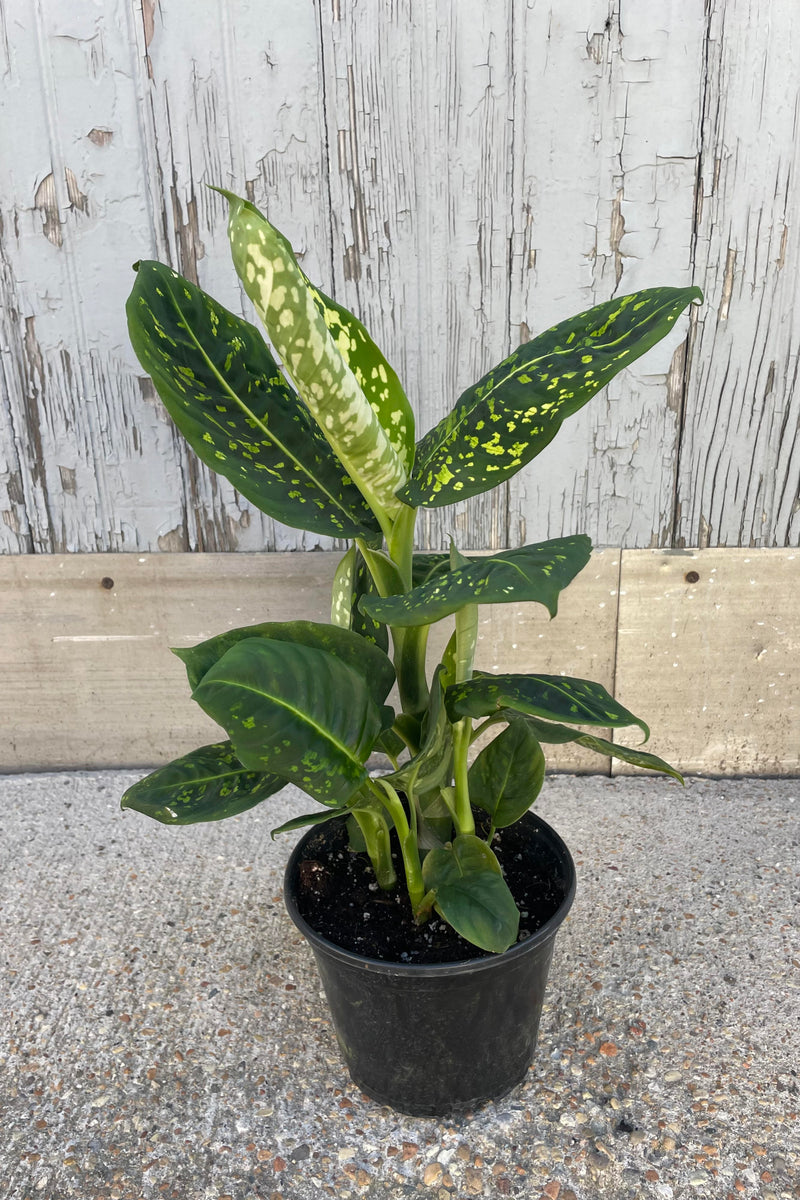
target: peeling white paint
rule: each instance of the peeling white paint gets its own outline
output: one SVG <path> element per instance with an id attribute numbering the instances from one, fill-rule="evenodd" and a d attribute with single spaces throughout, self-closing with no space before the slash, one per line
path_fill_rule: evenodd
<path id="1" fill-rule="evenodd" d="M 794 321 L 799 275 L 796 119 L 800 10 L 764 0 L 714 0 L 685 9 L 648 0 L 621 7 L 489 0 L 479 5 L 325 5 L 306 0 L 222 0 L 199 9 L 183 0 L 42 1 L 21 10 L 2 52 L 6 109 L 0 157 L 0 552 L 310 549 L 330 542 L 273 523 L 200 465 L 174 433 L 128 345 L 123 312 L 134 260 L 146 256 L 167 261 L 237 311 L 248 312 L 228 259 L 224 202 L 203 185 L 212 182 L 239 189 L 260 205 L 296 245 L 306 273 L 364 318 L 408 388 L 421 434 L 448 410 L 462 389 L 529 335 L 595 302 L 648 285 L 698 283 L 707 293 L 687 352 L 687 322 L 567 424 L 554 445 L 506 487 L 453 509 L 422 514 L 422 540 L 442 547 L 454 530 L 463 546 L 490 548 L 585 530 L 597 545 L 789 545 L 800 539 L 800 334 Z"/>

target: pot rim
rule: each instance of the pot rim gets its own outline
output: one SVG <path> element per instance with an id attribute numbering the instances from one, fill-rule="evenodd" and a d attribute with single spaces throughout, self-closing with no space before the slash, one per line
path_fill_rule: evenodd
<path id="1" fill-rule="evenodd" d="M 531 818 L 538 827 L 532 831 L 537 837 L 542 835 L 563 862 L 565 879 L 567 885 L 565 895 L 555 912 L 534 934 L 499 954 L 490 954 L 468 959 L 434 963 L 407 963 L 369 957 L 339 946 L 316 931 L 299 912 L 290 882 L 296 864 L 306 843 L 317 830 L 311 828 L 303 835 L 294 848 L 285 868 L 283 893 L 284 901 L 289 917 L 314 949 L 359 969 L 396 976 L 431 977 L 470 974 L 493 969 L 529 954 L 552 940 L 571 908 L 575 895 L 577 882 L 574 861 L 567 845 L 552 826 L 531 809 L 520 819 Z"/>

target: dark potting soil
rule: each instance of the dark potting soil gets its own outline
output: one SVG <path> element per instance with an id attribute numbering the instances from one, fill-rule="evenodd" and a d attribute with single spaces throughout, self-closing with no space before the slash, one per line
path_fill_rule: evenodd
<path id="1" fill-rule="evenodd" d="M 415 922 L 404 886 L 401 854 L 393 835 L 393 856 L 399 884 L 391 893 L 380 890 L 367 855 L 350 850 L 346 822 L 336 818 L 320 826 L 311 835 L 298 866 L 297 903 L 301 915 L 315 931 L 338 946 L 365 956 L 391 962 L 432 964 L 485 957 L 489 954 L 466 941 L 435 914 L 421 926 Z M 521 821 L 496 833 L 492 846 L 521 914 L 518 943 L 530 937 L 555 913 L 567 893 L 563 870 L 552 848 L 543 839 L 535 837 L 536 819 L 529 813 Z M 476 825 L 482 816 L 476 813 Z"/>

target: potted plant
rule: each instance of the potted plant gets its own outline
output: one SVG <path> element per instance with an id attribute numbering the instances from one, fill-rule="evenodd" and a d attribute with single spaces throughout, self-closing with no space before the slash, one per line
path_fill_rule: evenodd
<path id="1" fill-rule="evenodd" d="M 212 820 L 244 812 L 292 782 L 319 805 L 274 833 L 310 826 L 287 866 L 285 895 L 291 917 L 312 943 L 346 1061 L 357 1084 L 378 1099 L 420 1116 L 452 1112 L 501 1095 L 519 1082 L 530 1065 L 553 940 L 575 894 L 574 866 L 560 837 L 529 810 L 545 778 L 544 745 L 570 742 L 681 779 L 670 765 L 646 751 L 615 745 L 585 728 L 648 727 L 598 684 L 559 675 L 492 674 L 474 669 L 479 604 L 534 601 L 556 615 L 559 594 L 590 559 L 590 539 L 579 534 L 481 556 L 414 551 L 416 509 L 461 501 L 506 481 L 548 445 L 565 419 L 668 332 L 699 289 L 656 288 L 612 300 L 555 326 L 526 343 L 461 395 L 450 414 L 415 444 L 414 417 L 398 378 L 359 320 L 308 282 L 287 239 L 250 203 L 224 191 L 230 206 L 229 237 L 236 271 L 268 333 L 274 354 L 257 330 L 162 263 L 140 262 L 127 310 L 132 344 L 178 428 L 201 459 L 265 512 L 284 523 L 350 542 L 335 574 L 330 624 L 298 620 L 236 628 L 177 653 L 186 666 L 193 699 L 225 730 L 226 738 L 165 765 L 130 788 L 121 803 L 170 825 Z M 425 653 L 431 626 L 450 616 L 456 625 L 440 661 L 429 671 Z M 393 769 L 369 773 L 372 752 L 380 752 Z M 471 761 L 470 746 L 489 728 L 495 735 Z"/>

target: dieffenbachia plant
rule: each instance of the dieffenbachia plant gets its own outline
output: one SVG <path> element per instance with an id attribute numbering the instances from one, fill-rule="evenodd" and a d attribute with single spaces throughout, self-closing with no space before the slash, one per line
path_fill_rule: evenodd
<path id="1" fill-rule="evenodd" d="M 611 743 L 585 729 L 645 725 L 597 683 L 556 675 L 491 674 L 474 669 L 479 604 L 537 602 L 555 616 L 560 593 L 589 561 L 591 542 L 579 534 L 481 556 L 413 552 L 416 509 L 441 506 L 481 493 L 508 479 L 546 447 L 562 425 L 614 376 L 667 334 L 690 302 L 703 298 L 697 288 L 655 288 L 608 301 L 527 341 L 461 395 L 451 412 L 415 445 L 414 417 L 397 376 L 360 321 L 309 283 L 289 243 L 252 204 L 225 192 L 230 205 L 229 236 L 236 271 L 269 336 L 272 350 L 257 329 L 161 263 L 141 261 L 127 309 L 132 344 L 176 425 L 203 462 L 226 477 L 253 505 L 285 524 L 351 542 L 335 574 L 330 624 L 305 621 L 272 622 L 231 630 L 178 654 L 186 666 L 194 700 L 225 730 L 226 739 L 179 758 L 129 788 L 122 803 L 171 825 L 213 820 L 244 812 L 292 782 L 323 807 L 280 828 L 284 831 L 347 815 L 383 889 L 398 886 L 390 849 L 391 830 L 397 835 L 409 901 L 419 922 L 435 910 L 471 944 L 500 953 L 517 939 L 519 914 L 491 846 L 496 831 L 517 821 L 535 799 L 544 777 L 544 746 L 571 741 L 634 765 L 680 777 L 670 765 L 649 753 Z M 430 626 L 454 614 L 456 629 L 432 674 L 425 669 Z M 390 760 L 393 772 L 374 778 L 367 765 L 376 750 Z M 470 764 L 470 745 L 492 725 L 501 729 Z M 400 707 L 386 702 L 396 681 Z"/>

